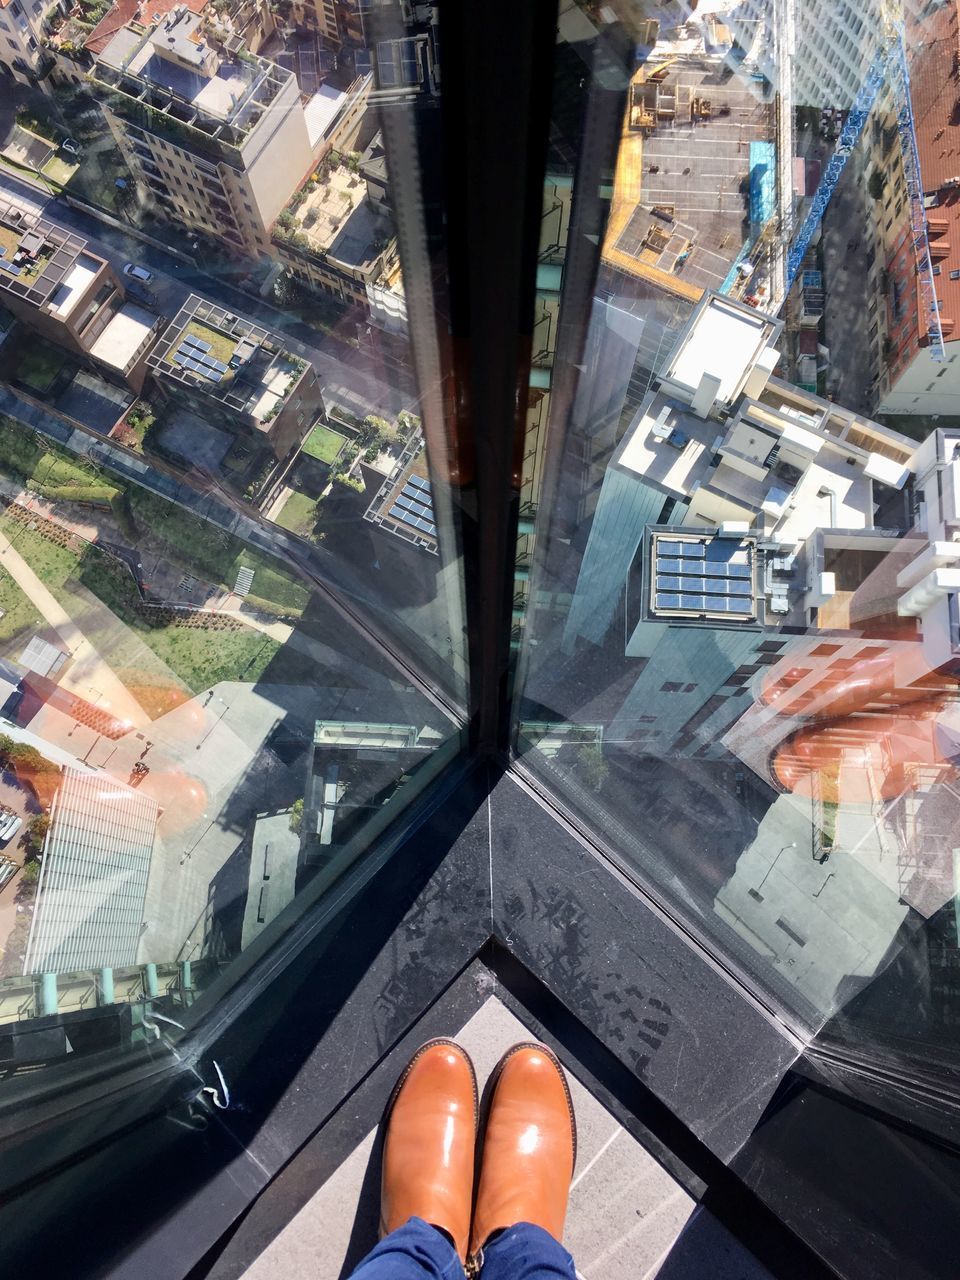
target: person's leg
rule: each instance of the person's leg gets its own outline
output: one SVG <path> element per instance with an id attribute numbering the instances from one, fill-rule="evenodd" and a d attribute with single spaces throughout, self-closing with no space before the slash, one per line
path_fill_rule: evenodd
<path id="1" fill-rule="evenodd" d="M 431 1040 L 417 1051 L 398 1081 L 385 1113 L 381 1183 L 380 1242 L 353 1273 L 360 1280 L 462 1280 L 470 1229 L 478 1106 L 476 1077 L 468 1054 L 451 1040 Z"/>
<path id="2" fill-rule="evenodd" d="M 408 1221 L 385 1236 L 352 1273 L 351 1280 L 464 1280 L 464 1269 L 455 1249 L 445 1234 L 417 1217 L 411 1217 Z"/>
<path id="3" fill-rule="evenodd" d="M 576 1132 L 572 1103 L 562 1068 L 552 1053 L 540 1044 L 521 1044 L 508 1051 L 496 1069 L 483 1141 L 483 1155 L 470 1244 L 470 1259 L 481 1267 L 484 1280 L 574 1280 L 575 1268 L 561 1241 L 576 1153 Z"/>
<path id="4" fill-rule="evenodd" d="M 532 1223 L 519 1223 L 491 1237 L 482 1249 L 478 1261 L 482 1262 L 481 1280 L 576 1280 L 576 1271 L 573 1258 L 549 1232 Z"/>

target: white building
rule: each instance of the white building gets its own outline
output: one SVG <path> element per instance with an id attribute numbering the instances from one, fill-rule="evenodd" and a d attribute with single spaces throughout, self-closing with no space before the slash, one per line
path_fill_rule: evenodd
<path id="1" fill-rule="evenodd" d="M 145 894 L 154 847 L 159 810 L 156 801 L 103 773 L 85 773 L 75 768 L 66 768 L 52 807 L 23 973 L 60 973 L 134 964 L 144 921 Z"/>
<path id="2" fill-rule="evenodd" d="M 792 84 L 794 106 L 849 109 L 882 45 L 882 6 L 879 0 L 794 0 L 795 27 Z M 728 58 L 763 73 L 775 90 L 780 82 L 774 24 L 782 19 L 784 7 L 769 0 L 744 0 L 723 17 L 735 44 Z M 924 0 L 905 0 L 904 9 L 909 20 L 919 20 Z"/>
<path id="3" fill-rule="evenodd" d="M 872 530 L 879 485 L 892 492 L 904 487 L 916 445 L 899 434 L 774 377 L 780 321 L 716 294 L 706 294 L 681 332 L 661 372 L 638 409 L 605 474 L 564 635 L 565 648 L 581 637 L 600 644 L 612 622 L 640 543 L 648 526 L 715 531 L 725 525 L 765 544 L 765 557 L 756 557 L 758 619 L 775 616 L 805 626 L 811 608 L 821 608 L 831 588 L 828 579 L 799 577 L 798 556 L 809 537 L 822 529 L 864 534 Z"/>

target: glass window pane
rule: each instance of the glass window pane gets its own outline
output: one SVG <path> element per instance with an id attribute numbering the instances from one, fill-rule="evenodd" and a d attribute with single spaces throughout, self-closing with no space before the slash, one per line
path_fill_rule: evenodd
<path id="1" fill-rule="evenodd" d="M 625 6 L 561 5 L 549 166 L 544 195 L 515 634 L 523 649 L 516 746 L 523 760 L 606 846 L 795 1026 L 890 1048 L 912 1046 L 939 1060 L 956 1054 L 958 756 L 960 440 L 952 390 L 954 303 L 949 275 L 954 179 L 939 160 L 957 118 L 942 61 L 956 33 L 956 13 L 906 10 L 906 25 L 838 3 L 663 9 L 642 21 Z"/>
<path id="2" fill-rule="evenodd" d="M 116 5 L 36 6 L 12 61 L 11 122 L 0 177 L 0 1061 L 28 1067 L 109 1047 L 118 1051 L 157 1034 L 158 1018 L 186 1025 L 196 998 L 235 979 L 237 957 L 276 936 L 456 751 L 465 698 L 460 550 L 437 382 L 440 373 L 426 245 L 442 273 L 441 213 L 420 198 L 425 181 L 410 143 L 436 127 L 439 74 L 435 24 L 404 6 L 198 4 L 159 0 L 136 14 Z"/>

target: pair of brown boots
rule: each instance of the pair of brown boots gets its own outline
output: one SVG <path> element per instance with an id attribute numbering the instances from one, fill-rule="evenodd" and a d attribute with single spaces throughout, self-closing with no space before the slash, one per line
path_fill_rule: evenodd
<path id="1" fill-rule="evenodd" d="M 576 1127 L 569 1089 L 561 1066 L 548 1048 L 534 1043 L 517 1044 L 500 1059 L 492 1079 L 474 1198 L 479 1119 L 478 1091 L 475 1070 L 467 1053 L 453 1041 L 441 1039 L 428 1042 L 417 1051 L 395 1088 L 386 1114 L 381 1195 L 381 1234 L 387 1234 L 415 1215 L 446 1233 L 462 1261 L 474 1270 L 485 1243 L 497 1232 L 521 1222 L 534 1223 L 560 1241 L 576 1154 Z"/>

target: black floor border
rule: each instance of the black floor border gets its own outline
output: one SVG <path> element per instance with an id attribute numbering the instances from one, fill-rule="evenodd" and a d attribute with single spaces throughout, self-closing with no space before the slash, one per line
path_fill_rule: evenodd
<path id="1" fill-rule="evenodd" d="M 230 1230 L 190 1273 L 186 1280 L 237 1280 L 378 1123 L 395 1080 L 417 1046 L 433 1036 L 454 1034 L 493 994 L 554 1051 L 563 1064 L 666 1171 L 779 1280 L 836 1280 L 836 1275 L 659 1100 L 559 999 L 496 938 L 490 937 L 473 959 L 366 1075 L 344 1097 L 336 1112 L 312 1135 Z M 368 1248 L 375 1225 L 357 1220 L 343 1275 L 347 1275 Z M 375 1176 L 379 1165 L 376 1146 L 366 1176 Z"/>

